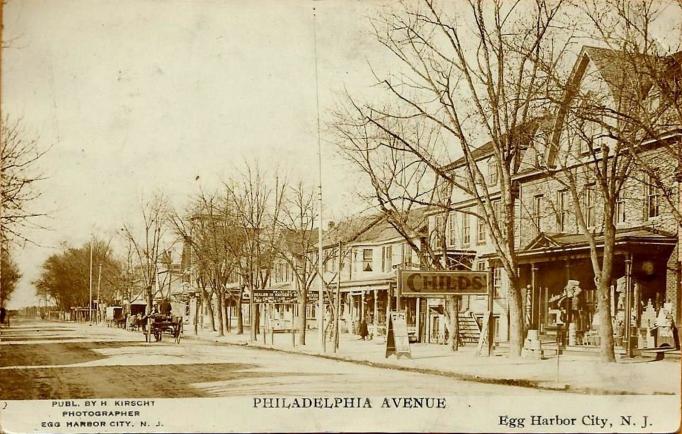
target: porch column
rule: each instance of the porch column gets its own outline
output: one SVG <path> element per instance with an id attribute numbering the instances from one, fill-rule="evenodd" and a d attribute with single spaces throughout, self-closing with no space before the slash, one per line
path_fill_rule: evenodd
<path id="1" fill-rule="evenodd" d="M 377 337 L 378 323 L 378 292 L 375 288 L 373 291 L 373 329 L 374 327 L 373 337 Z"/>
<path id="2" fill-rule="evenodd" d="M 628 253 L 625 260 L 625 275 L 626 279 L 625 292 L 625 328 L 626 350 L 626 357 L 633 357 L 633 351 L 631 343 L 631 321 L 632 299 L 632 281 L 631 277 L 632 269 L 632 254 Z"/>
<path id="3" fill-rule="evenodd" d="M 365 289 L 363 289 L 361 293 L 361 298 L 360 315 L 360 319 L 363 320 L 365 319 Z"/>
<path id="4" fill-rule="evenodd" d="M 388 336 L 388 324 L 390 315 L 391 307 L 391 287 L 389 284 L 386 291 L 387 296 L 385 297 L 387 298 L 386 305 L 386 317 L 385 321 L 386 331 L 386 336 Z"/>
<path id="5" fill-rule="evenodd" d="M 416 320 L 415 324 L 416 326 L 417 342 L 421 342 L 420 329 L 420 310 L 421 298 L 417 297 L 419 298 L 416 298 L 416 307 L 415 311 L 416 315 Z"/>
<path id="6" fill-rule="evenodd" d="M 538 326 L 538 322 L 536 322 L 537 309 L 535 308 L 536 304 L 536 272 L 539 270 L 535 263 L 531 263 L 531 307 L 530 305 L 531 312 L 531 327 L 537 330 Z"/>

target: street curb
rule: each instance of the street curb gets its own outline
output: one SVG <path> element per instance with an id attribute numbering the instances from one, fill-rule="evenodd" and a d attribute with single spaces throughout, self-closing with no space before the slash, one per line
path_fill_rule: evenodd
<path id="1" fill-rule="evenodd" d="M 511 379 L 486 377 L 430 368 L 400 366 L 389 363 L 368 361 L 345 356 L 297 351 L 246 342 L 226 342 L 212 337 L 208 338 L 192 335 L 183 335 L 188 339 L 212 342 L 225 345 L 250 348 L 260 350 L 274 351 L 289 354 L 301 355 L 351 363 L 378 368 L 441 376 L 464 381 L 490 384 L 512 386 L 551 391 L 561 391 L 580 394 L 623 395 L 676 395 L 673 393 L 661 392 L 641 393 L 637 392 L 572 386 L 564 383 L 556 383 L 544 380 Z"/>

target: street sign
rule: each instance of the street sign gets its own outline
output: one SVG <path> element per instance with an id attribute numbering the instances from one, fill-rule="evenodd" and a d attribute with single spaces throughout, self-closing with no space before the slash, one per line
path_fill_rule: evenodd
<path id="1" fill-rule="evenodd" d="M 401 270 L 398 274 L 398 291 L 401 296 L 410 297 L 435 296 L 460 295 L 486 295 L 488 292 L 488 273 L 484 271 L 482 272 L 470 271 L 423 271 Z"/>
<path id="2" fill-rule="evenodd" d="M 402 312 L 390 312 L 386 342 L 386 349 L 385 356 L 387 359 L 390 355 L 395 354 L 397 358 L 404 355 L 411 359 L 411 353 L 406 322 L 406 314 L 403 310 Z"/>

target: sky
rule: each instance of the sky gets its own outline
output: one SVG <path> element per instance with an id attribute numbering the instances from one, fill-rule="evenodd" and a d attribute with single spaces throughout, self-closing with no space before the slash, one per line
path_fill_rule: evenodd
<path id="1" fill-rule="evenodd" d="M 23 275 L 9 307 L 35 304 L 33 281 L 38 277 L 41 263 L 63 243 L 80 246 L 93 234 L 108 239 L 124 224 L 138 219 L 141 199 L 162 190 L 179 209 L 198 188 L 213 189 L 247 162 L 257 161 L 264 171 L 286 173 L 289 179 L 317 182 L 317 124 L 313 12 L 316 8 L 319 98 L 322 121 L 343 90 L 366 89 L 373 81 L 367 61 L 380 64 L 385 53 L 369 35 L 368 19 L 382 4 L 378 1 L 186 1 L 10 0 L 4 9 L 5 38 L 11 45 L 3 54 L 2 110 L 12 118 L 21 118 L 24 131 L 49 150 L 38 167 L 49 178 L 40 185 L 41 197 L 31 208 L 49 214 L 41 223 L 49 229 L 32 231 L 27 235 L 38 244 L 13 249 Z M 329 141 L 323 138 L 323 189 L 327 216 L 337 218 L 365 207 L 357 198 L 357 179 Z"/>
<path id="2" fill-rule="evenodd" d="M 16 247 L 12 252 L 24 275 L 9 307 L 36 304 L 32 282 L 38 277 L 43 260 L 60 250 L 60 244 L 81 245 L 92 236 L 116 239 L 122 225 L 139 220 L 141 200 L 161 190 L 178 210 L 201 188 L 211 190 L 240 169 L 246 161 L 257 162 L 265 172 L 286 174 L 290 181 L 317 182 L 317 116 L 315 68 L 317 64 L 322 135 L 323 185 L 326 218 L 337 219 L 366 208 L 359 195 L 368 184 L 337 153 L 323 126 L 345 89 L 355 96 L 372 97 L 377 90 L 370 66 L 379 71 L 395 70 L 394 59 L 373 38 L 368 18 L 397 3 L 390 0 L 263 0 L 249 2 L 230 0 L 9 0 L 4 9 L 4 40 L 10 42 L 2 58 L 2 112 L 12 119 L 21 119 L 26 135 L 36 139 L 47 152 L 37 168 L 48 177 L 39 186 L 42 196 L 30 207 L 49 216 L 38 223 L 48 228 L 25 234 L 37 244 Z M 665 15 L 661 38 L 679 35 L 680 14 L 678 9 Z M 317 24 L 313 27 L 313 7 Z"/>

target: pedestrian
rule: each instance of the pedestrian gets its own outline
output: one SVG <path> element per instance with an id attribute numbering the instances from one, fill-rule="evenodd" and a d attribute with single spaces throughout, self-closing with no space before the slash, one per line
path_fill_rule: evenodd
<path id="1" fill-rule="evenodd" d="M 6 314 L 6 310 L 4 307 L 0 307 L 0 324 L 4 324 L 5 322 Z"/>
<path id="2" fill-rule="evenodd" d="M 362 340 L 366 340 L 367 336 L 369 335 L 367 322 L 365 317 L 363 316 L 361 319 L 359 327 L 359 333 Z"/>

